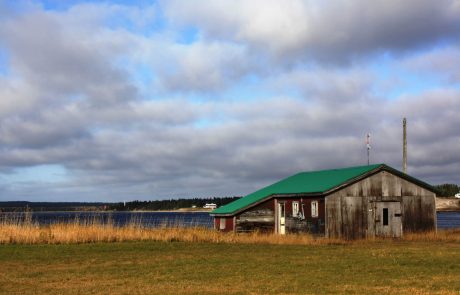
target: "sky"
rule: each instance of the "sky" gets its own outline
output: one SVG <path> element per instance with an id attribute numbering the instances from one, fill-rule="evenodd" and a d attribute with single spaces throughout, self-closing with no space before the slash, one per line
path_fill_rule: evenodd
<path id="1" fill-rule="evenodd" d="M 367 164 L 366 134 L 371 133 L 370 163 L 387 163 L 397 169 L 402 170 L 402 118 L 407 117 L 408 173 L 431 184 L 460 183 L 460 0 L 357 0 L 353 1 L 339 0 L 246 0 L 84 1 L 0 1 L 0 201 L 119 201 L 244 195 L 297 172 L 354 166 Z"/>

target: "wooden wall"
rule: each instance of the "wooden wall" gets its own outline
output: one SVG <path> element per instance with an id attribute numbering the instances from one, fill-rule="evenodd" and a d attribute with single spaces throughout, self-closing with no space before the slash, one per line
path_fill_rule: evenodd
<path id="1" fill-rule="evenodd" d="M 404 179 L 385 171 L 382 171 L 376 174 L 331 194 L 326 197 L 326 236 L 331 237 L 340 237 L 351 239 L 369 237 L 375 235 L 371 222 L 368 218 L 373 202 L 380 201 L 392 201 L 401 202 L 401 215 L 403 232 L 411 232 L 431 230 L 436 228 L 435 194 L 434 193 Z"/>
<path id="2" fill-rule="evenodd" d="M 263 232 L 276 232 L 277 220 L 277 202 L 284 202 L 285 206 L 286 230 L 287 233 L 296 233 L 303 232 L 320 233 L 324 234 L 325 228 L 325 207 L 324 198 L 315 198 L 311 199 L 307 198 L 284 198 L 278 197 L 269 200 L 245 211 L 236 216 L 236 232 L 251 232 L 256 230 Z M 293 215 L 292 206 L 293 201 L 299 202 L 299 211 L 302 212 L 302 203 L 303 205 L 305 219 L 301 219 Z M 318 217 L 311 217 L 311 202 L 314 200 L 318 201 Z"/>
<path id="3" fill-rule="evenodd" d="M 263 232 L 275 232 L 275 216 L 274 201 L 275 200 L 271 199 L 252 208 L 236 216 L 236 232 L 251 232 L 257 230 Z"/>
<path id="4" fill-rule="evenodd" d="M 214 217 L 214 228 L 221 231 L 226 232 L 234 231 L 234 218 L 233 216 L 230 216 L 226 217 Z M 225 226 L 222 230 L 221 225 L 221 220 L 225 225 Z"/>
<path id="5" fill-rule="evenodd" d="M 325 208 L 324 198 L 276 198 L 276 202 L 285 202 L 286 232 L 289 233 L 299 233 L 306 232 L 316 234 L 324 234 L 325 224 Z M 304 219 L 301 219 L 296 216 L 293 216 L 292 205 L 293 201 L 299 202 L 299 211 L 302 212 L 302 205 L 303 207 L 303 211 Z M 312 217 L 311 210 L 311 201 L 318 201 L 318 217 Z"/>

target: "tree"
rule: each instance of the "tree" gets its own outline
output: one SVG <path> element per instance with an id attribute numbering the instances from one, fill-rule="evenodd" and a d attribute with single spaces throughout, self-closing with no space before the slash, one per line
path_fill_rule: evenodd
<path id="1" fill-rule="evenodd" d="M 460 186 L 455 184 L 446 184 L 448 183 L 434 186 L 439 192 L 440 196 L 445 197 L 451 197 L 460 192 Z"/>

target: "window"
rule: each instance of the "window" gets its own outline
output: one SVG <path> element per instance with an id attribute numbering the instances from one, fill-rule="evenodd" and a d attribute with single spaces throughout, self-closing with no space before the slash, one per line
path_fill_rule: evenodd
<path id="1" fill-rule="evenodd" d="M 220 230 L 224 230 L 226 227 L 226 218 L 220 218 Z"/>
<path id="2" fill-rule="evenodd" d="M 388 225 L 388 208 L 383 208 L 383 223 L 384 227 L 386 225 Z"/>
<path id="3" fill-rule="evenodd" d="M 297 201 L 293 201 L 292 204 L 292 213 L 293 217 L 297 217 L 299 214 L 299 202 Z"/>
<path id="4" fill-rule="evenodd" d="M 318 201 L 312 201 L 311 204 L 311 216 L 314 217 L 318 217 Z"/>

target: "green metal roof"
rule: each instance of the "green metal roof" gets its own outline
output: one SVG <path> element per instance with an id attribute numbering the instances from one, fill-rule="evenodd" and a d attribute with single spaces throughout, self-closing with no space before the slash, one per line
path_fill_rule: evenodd
<path id="1" fill-rule="evenodd" d="M 272 195 L 295 194 L 320 194 L 326 192 L 368 172 L 383 166 L 388 167 L 383 164 L 376 164 L 374 165 L 362 166 L 328 170 L 305 172 L 298 173 L 259 190 L 244 197 L 212 211 L 211 214 L 232 214 L 250 205 L 260 201 Z"/>

